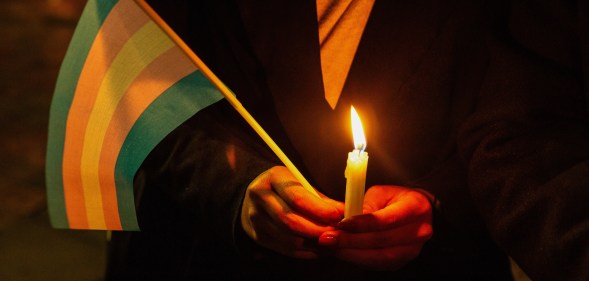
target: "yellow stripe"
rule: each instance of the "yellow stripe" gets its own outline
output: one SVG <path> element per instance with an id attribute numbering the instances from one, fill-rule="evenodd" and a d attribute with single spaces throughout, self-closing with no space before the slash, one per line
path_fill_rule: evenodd
<path id="1" fill-rule="evenodd" d="M 178 81 L 196 70 L 196 67 L 179 48 L 175 47 L 168 50 L 156 59 L 138 75 L 119 102 L 118 106 L 114 113 L 106 133 L 106 137 L 102 145 L 99 168 L 100 182 L 102 189 L 103 208 L 105 216 L 105 222 L 108 229 L 120 229 L 118 201 L 115 173 L 116 164 L 123 145 L 129 133 L 141 115 L 150 105 L 156 99 L 164 92 Z"/>
<path id="2" fill-rule="evenodd" d="M 138 7 L 134 1 L 120 1 L 114 6 L 97 33 L 80 74 L 71 106 L 68 113 L 64 143 L 62 172 L 65 204 L 68 222 L 70 227 L 76 229 L 87 229 L 88 225 L 82 180 L 81 167 L 81 158 L 88 120 L 101 84 L 112 62 L 128 40 L 134 34 L 149 21 L 149 17 Z"/>
<path id="3" fill-rule="evenodd" d="M 125 91 L 141 71 L 156 58 L 164 52 L 174 46 L 173 42 L 163 34 L 154 22 L 149 21 L 133 35 L 117 55 L 106 74 L 98 92 L 96 101 L 89 118 L 87 130 L 85 134 L 81 168 L 83 177 L 82 182 L 88 219 L 89 229 L 105 229 L 105 223 L 99 177 L 99 163 L 102 144 L 112 116 Z"/>

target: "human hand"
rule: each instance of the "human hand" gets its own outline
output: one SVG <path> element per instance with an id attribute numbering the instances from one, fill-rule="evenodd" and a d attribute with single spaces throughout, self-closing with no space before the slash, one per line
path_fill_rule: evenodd
<path id="1" fill-rule="evenodd" d="M 343 203 L 328 198 L 323 195 L 319 198 L 302 187 L 286 167 L 276 166 L 259 175 L 247 188 L 241 212 L 241 224 L 247 235 L 257 243 L 276 252 L 292 257 L 306 259 L 312 259 L 318 257 L 316 242 L 321 234 L 335 229 L 332 225 L 340 221 L 343 216 Z"/>
<path id="2" fill-rule="evenodd" d="M 432 226 L 432 207 L 426 196 L 412 189 L 403 187 L 378 185 L 372 187 L 366 192 L 363 207 L 363 214 L 345 219 L 337 225 L 337 230 L 329 230 L 320 236 L 319 245 L 328 246 L 337 258 L 372 269 L 381 270 L 397 270 L 418 256 L 425 242 L 430 239 L 433 233 Z"/>

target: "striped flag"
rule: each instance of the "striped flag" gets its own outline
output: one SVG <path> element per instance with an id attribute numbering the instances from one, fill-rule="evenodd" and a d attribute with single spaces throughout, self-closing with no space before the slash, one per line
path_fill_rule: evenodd
<path id="1" fill-rule="evenodd" d="M 182 50 L 160 26 L 145 3 L 131 0 L 89 0 L 79 22 L 60 70 L 51 107 L 46 166 L 46 177 L 49 211 L 52 225 L 57 228 L 119 230 L 139 230 L 135 210 L 133 187 L 133 178 L 140 165 L 154 147 L 170 132 L 200 110 L 222 99 L 223 95 Z"/>

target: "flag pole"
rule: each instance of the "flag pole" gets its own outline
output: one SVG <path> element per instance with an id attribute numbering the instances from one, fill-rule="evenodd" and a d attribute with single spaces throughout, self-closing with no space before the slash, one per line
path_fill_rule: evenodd
<path id="1" fill-rule="evenodd" d="M 179 47 L 193 62 L 204 75 L 215 85 L 225 98 L 237 111 L 262 139 L 277 156 L 306 190 L 319 197 L 319 195 L 302 174 L 273 140 L 237 99 L 230 90 L 204 63 L 187 45 L 144 0 L 134 0 L 149 16 Z"/>

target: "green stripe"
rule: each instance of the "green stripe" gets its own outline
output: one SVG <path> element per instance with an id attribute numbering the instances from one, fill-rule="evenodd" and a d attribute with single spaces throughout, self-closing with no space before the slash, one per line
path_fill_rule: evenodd
<path id="1" fill-rule="evenodd" d="M 134 202 L 133 179 L 141 164 L 157 144 L 173 130 L 199 111 L 208 106 L 222 99 L 222 95 L 200 71 L 196 71 L 177 82 L 156 99 L 142 114 L 132 128 L 123 145 L 116 164 L 115 175 L 119 211 L 123 230 L 138 230 L 139 226 L 136 219 L 135 206 L 127 202 Z"/>
<path id="2" fill-rule="evenodd" d="M 50 218 L 54 228 L 69 228 L 65 207 L 62 173 L 62 162 L 67 118 L 79 77 L 90 49 L 101 25 L 118 0 L 89 0 L 84 10 L 74 33 L 60 70 L 51 106 L 50 113 L 46 162 L 46 174 L 47 196 Z"/>

